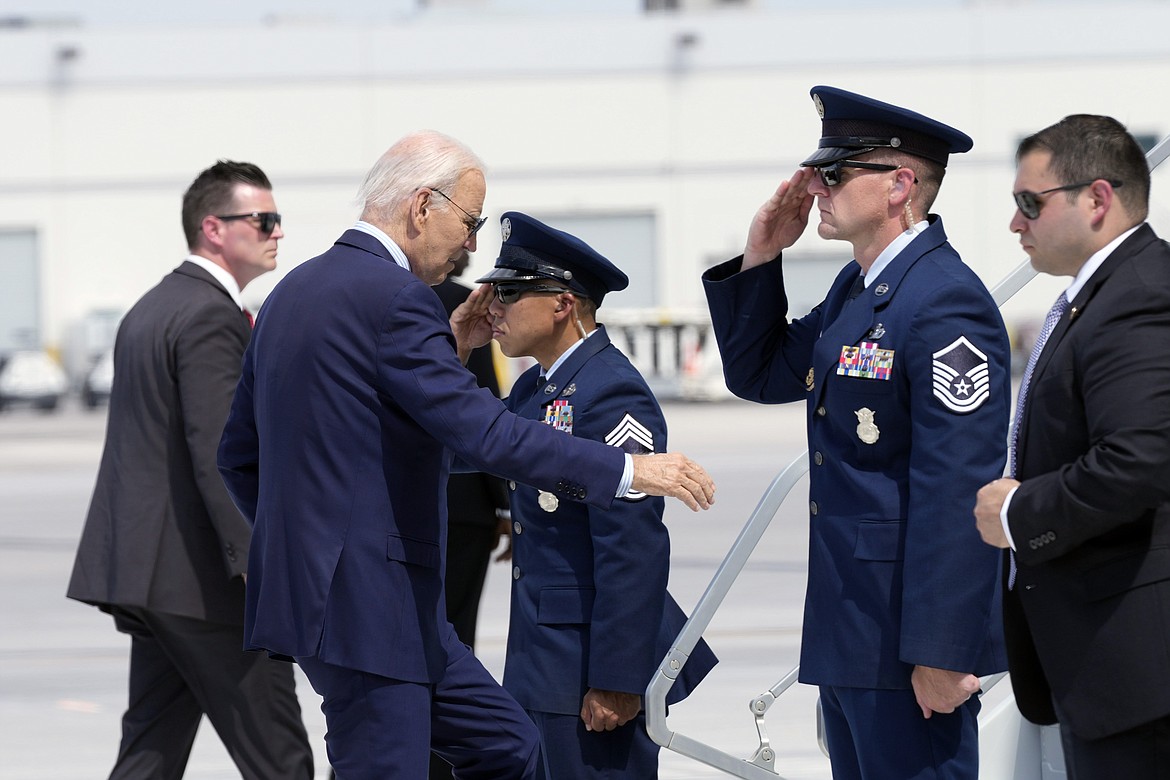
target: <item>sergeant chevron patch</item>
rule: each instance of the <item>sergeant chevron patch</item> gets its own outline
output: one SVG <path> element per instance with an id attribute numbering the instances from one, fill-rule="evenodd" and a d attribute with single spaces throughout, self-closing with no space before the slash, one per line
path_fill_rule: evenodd
<path id="1" fill-rule="evenodd" d="M 606 434 L 604 440 L 607 445 L 614 446 L 632 455 L 654 453 L 653 433 L 627 413 L 613 430 Z M 646 498 L 647 494 L 638 491 L 630 490 L 621 498 L 629 500 L 640 500 Z"/>
<path id="2" fill-rule="evenodd" d="M 962 335 L 950 345 L 934 353 L 932 366 L 934 394 L 948 410 L 961 414 L 967 414 L 979 408 L 990 397 L 988 357 Z"/>
<path id="3" fill-rule="evenodd" d="M 631 454 L 642 454 L 654 452 L 653 434 L 648 429 L 627 413 L 613 430 L 605 435 L 605 443 L 611 446 L 617 447 Z"/>

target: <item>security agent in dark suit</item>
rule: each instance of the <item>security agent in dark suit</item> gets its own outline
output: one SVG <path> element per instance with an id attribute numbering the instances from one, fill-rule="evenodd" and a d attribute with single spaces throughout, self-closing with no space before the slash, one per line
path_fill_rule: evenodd
<path id="1" fill-rule="evenodd" d="M 550 780 L 647 780 L 657 776 L 659 747 L 646 734 L 641 695 L 687 618 L 667 591 L 670 546 L 662 499 L 631 491 L 606 510 L 559 499 L 553 494 L 512 481 L 513 581 L 504 686 L 527 711 L 540 732 L 543 760 L 538 777 Z M 574 437 L 595 440 L 634 454 L 666 450 L 666 424 L 660 407 L 641 375 L 614 345 L 594 315 L 607 293 L 627 287 L 627 275 L 581 240 L 515 211 L 501 217 L 503 243 L 494 270 L 478 281 L 492 283 L 494 298 L 488 309 L 494 337 L 507 357 L 533 356 L 539 363 L 517 379 L 505 404 L 518 415 L 543 422 Z M 699 643 L 670 695 L 671 703 L 684 698 L 716 662 L 706 643 Z"/>
<path id="2" fill-rule="evenodd" d="M 1146 223 L 1151 176 L 1139 145 L 1120 123 L 1108 117 L 1076 114 L 1023 140 L 1018 149 L 1014 192 L 1018 208 L 1010 224 L 1038 272 L 1073 278 L 1048 319 L 1055 325 L 1026 368 L 1013 428 L 1013 476 L 991 482 L 978 493 L 977 528 L 988 545 L 1014 550 L 1014 568 L 1007 559 L 1004 615 L 1012 684 L 1020 710 L 1031 722 L 1060 724 L 1069 778 L 1164 778 L 1170 765 L 1170 248 Z"/>
<path id="3" fill-rule="evenodd" d="M 118 629 L 131 637 L 129 705 L 122 722 L 122 741 L 111 778 L 181 778 L 202 716 L 207 715 L 244 778 L 312 778 L 314 761 L 301 718 L 291 667 L 243 650 L 244 584 L 250 541 L 250 527 L 231 501 L 215 466 L 216 450 L 252 329 L 238 294 L 252 280 L 275 267 L 278 242 L 283 236 L 269 181 L 259 167 L 223 160 L 198 175 L 183 197 L 182 219 L 191 255 L 135 304 L 120 324 L 115 345 L 115 370 L 104 451 L 67 594 L 111 613 Z"/>
<path id="4" fill-rule="evenodd" d="M 940 217 L 930 214 L 950 154 L 970 150 L 973 141 L 960 131 L 911 111 L 833 87 L 813 87 L 812 95 L 823 122 L 819 147 L 757 213 L 750 229 L 745 254 L 705 273 L 704 280 L 728 386 L 737 396 L 765 403 L 807 400 L 810 460 L 810 554 L 799 680 L 819 687 L 834 778 L 976 778 L 978 771 L 978 677 L 1005 668 L 997 600 L 998 559 L 979 549 L 968 517 L 975 493 L 987 478 L 1002 475 L 1010 394 L 1009 343 L 997 307 L 984 286 L 948 243 Z M 851 243 L 854 253 L 820 305 L 804 316 L 789 321 L 781 255 L 804 231 L 815 198 L 820 213 L 819 236 Z"/>
<path id="5" fill-rule="evenodd" d="M 459 780 L 531 777 L 538 759 L 535 729 L 522 711 L 453 633 L 441 600 L 447 476 L 453 453 L 474 470 L 528 481 L 566 501 L 583 501 L 606 509 L 630 489 L 679 497 L 695 509 L 710 505 L 714 488 L 705 472 L 682 455 L 627 456 L 610 446 L 578 439 L 513 415 L 459 363 L 472 349 L 491 340 L 484 314 L 490 295 L 481 287 L 448 319 L 430 286 L 442 282 L 460 256 L 474 250 L 486 188 L 482 163 L 464 144 L 426 130 L 401 139 L 372 167 L 361 190 L 362 217 L 329 251 L 294 268 L 269 295 L 248 351 L 219 450 L 219 467 L 235 503 L 254 524 L 245 619 L 245 645 L 297 660 L 324 701 L 329 757 L 343 780 L 425 777 L 432 750 L 453 765 Z"/>

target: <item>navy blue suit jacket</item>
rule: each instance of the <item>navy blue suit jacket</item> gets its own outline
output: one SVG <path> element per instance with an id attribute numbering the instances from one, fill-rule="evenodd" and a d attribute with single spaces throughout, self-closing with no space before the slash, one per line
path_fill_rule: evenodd
<path id="1" fill-rule="evenodd" d="M 219 467 L 234 501 L 254 526 L 248 573 L 245 625 L 246 646 L 284 656 L 315 656 L 324 662 L 406 681 L 432 683 L 441 679 L 447 660 L 439 632 L 446 620 L 441 595 L 446 522 L 446 483 L 452 450 L 475 469 L 532 482 L 569 500 L 571 495 L 604 509 L 612 505 L 624 463 L 620 451 L 563 435 L 544 425 L 512 416 L 459 362 L 446 315 L 435 293 L 414 275 L 396 264 L 378 239 L 351 229 L 328 252 L 290 271 L 268 298 L 256 326 L 219 450 Z"/>
<path id="2" fill-rule="evenodd" d="M 513 482 L 513 554 L 514 572 L 504 685 L 523 707 L 538 711 L 577 716 L 587 688 L 642 694 L 687 618 L 667 591 L 670 549 L 669 533 L 662 521 L 664 499 L 637 494 L 619 499 L 607 510 L 563 501 L 551 513 L 538 506 L 538 489 Z M 572 411 L 572 437 L 606 442 L 632 454 L 666 451 L 666 426 L 661 409 L 644 380 L 600 326 L 556 371 L 549 383 L 536 385 L 541 368 L 537 365 L 518 378 L 506 403 L 509 409 L 528 419 L 543 420 L 548 406 L 563 401 Z M 716 663 L 709 648 L 700 641 L 667 699 L 680 701 Z"/>
<path id="3" fill-rule="evenodd" d="M 1010 398 L 1009 344 L 998 309 L 983 284 L 948 244 L 940 219 L 932 221 L 854 300 L 848 297 L 861 268 L 853 261 L 841 271 L 823 303 L 803 318 L 788 321 L 781 259 L 738 274 L 739 259 L 708 270 L 704 280 L 728 386 L 739 397 L 770 404 L 807 399 L 810 459 L 810 548 L 800 678 L 805 683 L 876 689 L 909 689 L 912 667 L 920 665 L 984 675 L 1005 669 L 998 591 L 998 553 L 980 540 L 972 515 L 977 489 L 1003 474 Z M 864 343 L 892 352 L 888 379 L 838 373 L 844 349 Z"/>

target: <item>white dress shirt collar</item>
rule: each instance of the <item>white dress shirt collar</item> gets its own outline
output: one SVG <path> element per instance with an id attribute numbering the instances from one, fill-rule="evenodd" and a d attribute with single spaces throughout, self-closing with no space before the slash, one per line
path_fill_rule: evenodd
<path id="1" fill-rule="evenodd" d="M 194 263 L 212 275 L 215 279 L 228 293 L 237 306 L 243 309 L 243 305 L 239 285 L 231 274 L 221 266 L 206 258 L 190 253 L 184 260 Z"/>
<path id="2" fill-rule="evenodd" d="M 368 234 L 376 238 L 386 247 L 396 264 L 408 271 L 411 271 L 410 264 L 403 250 L 384 231 L 370 223 L 360 220 L 351 228 Z"/>
<path id="3" fill-rule="evenodd" d="M 1118 246 L 1141 226 L 1140 224 L 1123 233 L 1089 258 L 1080 269 L 1074 279 L 1065 292 L 1066 299 L 1071 302 L 1095 272 Z"/>

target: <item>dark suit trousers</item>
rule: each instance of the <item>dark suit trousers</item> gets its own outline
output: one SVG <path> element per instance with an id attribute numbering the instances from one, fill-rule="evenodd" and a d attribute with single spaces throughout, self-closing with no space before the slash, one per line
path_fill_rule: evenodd
<path id="1" fill-rule="evenodd" d="M 981 708 L 979 697 L 975 695 L 951 714 L 934 713 L 930 719 L 924 718 L 912 690 L 877 690 L 820 686 L 820 700 L 824 717 L 825 731 L 834 780 L 863 780 L 893 778 L 901 780 L 975 780 L 978 776 L 978 714 Z"/>
<path id="2" fill-rule="evenodd" d="M 385 780 L 389 778 L 426 778 L 432 750 L 455 767 L 454 776 L 462 780 L 531 780 L 535 775 L 539 756 L 537 730 L 524 712 L 449 628 L 445 642 L 449 661 L 443 677 L 436 685 L 407 682 L 329 664 L 315 657 L 296 658 L 317 692 L 324 698 L 322 709 L 326 717 L 328 756 L 339 780 Z"/>
<path id="3" fill-rule="evenodd" d="M 112 611 L 118 629 L 131 636 L 129 703 L 122 721 L 122 740 L 111 779 L 181 779 L 203 714 L 207 715 L 244 779 L 313 778 L 313 758 L 302 719 L 291 664 L 270 660 L 266 654 L 243 652 L 243 627 L 217 624 L 138 608 L 114 607 Z"/>
<path id="4" fill-rule="evenodd" d="M 1066 724 L 1061 726 L 1062 747 L 1065 758 L 1067 780 L 1112 780 L 1117 777 L 1126 780 L 1164 780 L 1170 771 L 1170 715 L 1151 722 L 1098 740 L 1087 740 L 1077 737 Z"/>

